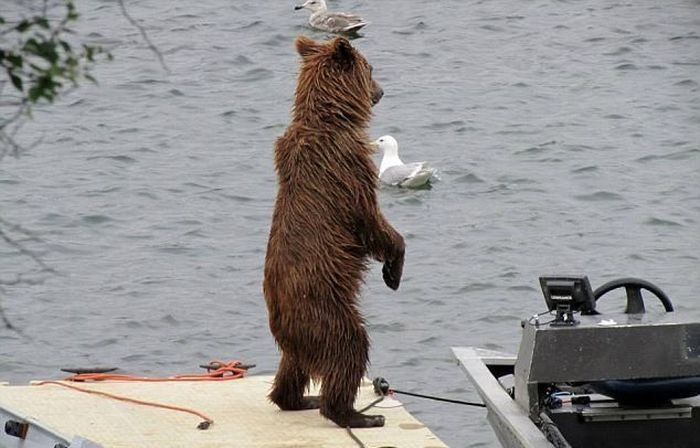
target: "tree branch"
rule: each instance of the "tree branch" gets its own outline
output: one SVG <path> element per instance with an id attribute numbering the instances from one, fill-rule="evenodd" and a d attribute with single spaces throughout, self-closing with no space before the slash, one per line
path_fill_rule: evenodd
<path id="1" fill-rule="evenodd" d="M 47 265 L 39 256 L 11 237 L 0 227 L 0 239 L 4 240 L 6 244 L 15 249 L 18 253 L 27 257 L 34 261 L 41 269 L 41 272 L 45 272 L 55 274 L 59 274 L 56 270 Z M 40 241 L 39 239 L 27 231 L 18 226 L 14 226 L 23 233 L 30 236 L 30 238 L 36 241 Z M 5 224 L 7 221 L 0 219 Z"/>
<path id="2" fill-rule="evenodd" d="M 48 0 L 36 0 L 36 3 L 22 4 L 36 13 L 29 18 L 20 18 L 15 22 L 7 23 L 0 13 L 0 35 L 3 39 L 0 48 L 0 70 L 7 71 L 8 77 L 0 81 L 0 111 L 12 110 L 12 114 L 0 118 L 0 163 L 6 155 L 18 156 L 23 152 L 40 144 L 41 138 L 26 147 L 15 141 L 15 136 L 30 115 L 32 105 L 41 100 L 52 102 L 56 97 L 66 95 L 78 85 L 78 81 L 93 79 L 88 70 L 95 61 L 93 56 L 104 53 L 100 46 L 82 44 L 82 51 L 73 51 L 73 44 L 62 39 L 73 32 L 67 26 L 79 18 L 73 0 L 62 0 L 55 2 Z M 40 273 L 59 274 L 56 270 L 45 263 L 39 255 L 27 247 L 26 241 L 45 243 L 31 232 L 0 217 L 0 240 L 19 254 L 30 259 L 40 269 Z M 8 319 L 2 305 L 3 286 L 26 285 L 38 284 L 43 280 L 27 278 L 21 273 L 11 280 L 0 279 L 0 321 L 7 328 L 24 336 Z M 123 0 L 117 0 L 122 15 L 137 29 L 150 50 L 156 55 L 163 70 L 169 73 L 169 69 L 162 54 L 150 39 L 146 31 L 128 12 Z M 67 7 L 65 14 L 58 23 L 49 17 L 53 9 L 60 5 Z M 5 48 L 4 36 L 15 32 L 20 37 L 17 46 Z M 17 89 L 16 95 L 6 95 L 5 89 L 9 86 Z M 65 87 L 66 81 L 73 86 Z M 107 51 L 106 56 L 111 60 L 111 56 Z"/>
<path id="3" fill-rule="evenodd" d="M 123 0 L 118 0 L 119 5 L 123 15 L 132 25 L 138 29 L 143 39 L 146 43 L 151 51 L 156 55 L 162 68 L 167 72 L 170 73 L 170 71 L 165 62 L 164 58 L 162 54 L 158 49 L 152 42 L 148 36 L 144 28 L 134 19 L 130 15 L 127 10 Z"/>
<path id="4" fill-rule="evenodd" d="M 40 256 L 28 248 L 21 242 L 9 233 L 14 233 L 22 235 L 25 241 L 31 241 L 39 243 L 44 243 L 44 241 L 33 233 L 19 225 L 11 223 L 5 219 L 0 217 L 0 239 L 22 256 L 30 258 L 40 269 L 40 273 L 47 273 L 56 275 L 60 273 L 45 263 Z M 42 278 L 26 278 L 23 273 L 17 273 L 14 279 L 10 280 L 0 279 L 0 320 L 6 328 L 26 337 L 17 327 L 13 325 L 7 316 L 2 303 L 2 296 L 5 292 L 4 286 L 29 285 L 37 285 L 43 282 Z"/>

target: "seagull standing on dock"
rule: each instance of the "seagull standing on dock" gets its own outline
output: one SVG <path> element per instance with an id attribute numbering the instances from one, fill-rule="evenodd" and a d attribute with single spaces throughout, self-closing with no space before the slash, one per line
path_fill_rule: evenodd
<path id="1" fill-rule="evenodd" d="M 370 144 L 383 151 L 383 158 L 380 167 L 379 177 L 382 182 L 389 185 L 411 188 L 415 188 L 425 185 L 435 173 L 435 169 L 430 167 L 427 162 L 417 162 L 406 164 L 403 163 L 398 154 L 398 143 L 391 135 L 384 135 Z"/>
<path id="2" fill-rule="evenodd" d="M 294 10 L 305 9 L 309 9 L 312 13 L 309 19 L 310 26 L 319 30 L 334 33 L 345 33 L 350 34 L 358 31 L 369 23 L 359 16 L 354 14 L 338 12 L 329 12 L 325 0 L 307 0 L 301 5 L 295 6 Z"/>

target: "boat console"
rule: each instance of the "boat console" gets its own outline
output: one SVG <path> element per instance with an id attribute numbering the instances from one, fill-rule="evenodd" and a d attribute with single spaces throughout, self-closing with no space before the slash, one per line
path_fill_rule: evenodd
<path id="1" fill-rule="evenodd" d="M 676 448 L 700 446 L 700 322 L 691 322 L 674 312 L 670 299 L 655 285 L 640 279 L 626 278 L 607 283 L 594 291 L 586 277 L 540 277 L 540 283 L 549 311 L 545 322 L 542 315 L 536 315 L 523 323 L 523 336 L 514 368 L 513 399 L 546 436 L 551 444 L 558 447 L 590 448 L 623 447 Z M 597 301 L 612 289 L 624 288 L 627 294 L 627 305 L 624 313 L 602 314 L 595 310 Z M 649 291 L 661 302 L 667 312 L 662 314 L 646 314 L 641 290 Z"/>

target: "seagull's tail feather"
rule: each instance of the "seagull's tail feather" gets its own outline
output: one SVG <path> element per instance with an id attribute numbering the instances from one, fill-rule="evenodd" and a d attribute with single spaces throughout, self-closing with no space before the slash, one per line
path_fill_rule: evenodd
<path id="1" fill-rule="evenodd" d="M 343 32 L 350 33 L 356 32 L 360 30 L 362 28 L 370 23 L 371 22 L 363 21 L 362 22 L 356 23 L 348 26 L 342 29 Z"/>
<path id="2" fill-rule="evenodd" d="M 430 167 L 427 162 L 423 162 L 420 168 L 413 174 L 408 178 L 401 183 L 402 187 L 412 188 L 419 187 L 427 183 L 435 173 L 436 171 L 435 169 Z"/>

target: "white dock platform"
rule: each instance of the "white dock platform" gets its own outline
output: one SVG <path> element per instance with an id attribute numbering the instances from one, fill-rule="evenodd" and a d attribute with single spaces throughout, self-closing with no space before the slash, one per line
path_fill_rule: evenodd
<path id="1" fill-rule="evenodd" d="M 55 444 L 45 445 L 40 440 L 62 440 L 65 447 L 142 448 L 182 447 L 193 448 L 256 448 L 260 447 L 279 448 L 304 447 L 311 448 L 356 448 L 361 446 L 346 431 L 320 416 L 318 410 L 283 412 L 266 400 L 272 381 L 272 376 L 251 376 L 228 381 L 146 383 L 142 382 L 94 382 L 69 384 L 137 399 L 194 409 L 212 418 L 215 422 L 206 430 L 196 429 L 201 420 L 197 415 L 125 402 L 72 390 L 55 384 L 14 386 L 0 384 L 0 448 L 45 446 L 53 448 Z M 398 401 L 387 398 L 365 413 L 385 415 L 387 424 L 384 428 L 352 429 L 353 433 L 365 447 L 446 448 L 444 444 L 420 422 L 410 415 Z M 6 435 L 2 429 L 9 418 L 31 423 L 25 440 Z M 376 399 L 370 381 L 365 381 L 355 406 L 359 410 Z M 41 438 L 44 432 L 59 435 L 62 439 Z"/>

